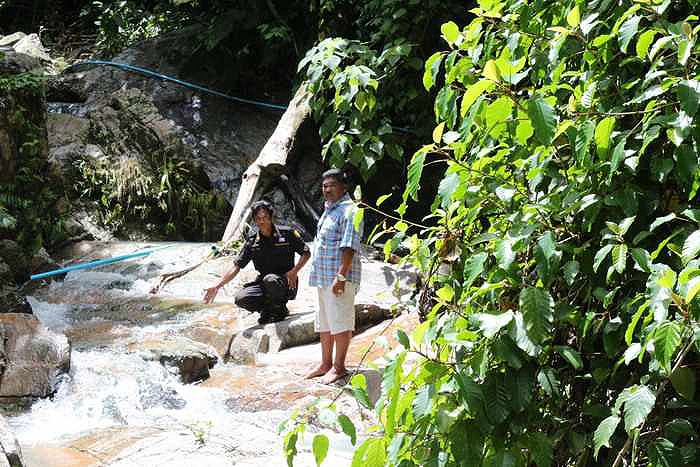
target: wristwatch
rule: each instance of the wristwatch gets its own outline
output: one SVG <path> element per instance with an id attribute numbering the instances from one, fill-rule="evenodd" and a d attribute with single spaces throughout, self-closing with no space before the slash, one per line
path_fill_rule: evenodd
<path id="1" fill-rule="evenodd" d="M 347 280 L 347 279 L 343 274 L 339 273 L 337 273 L 336 277 L 337 281 L 342 282 L 348 281 Z"/>

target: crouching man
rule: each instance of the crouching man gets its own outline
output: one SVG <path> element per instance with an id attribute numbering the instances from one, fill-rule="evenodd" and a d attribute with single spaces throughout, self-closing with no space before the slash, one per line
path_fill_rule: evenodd
<path id="1" fill-rule="evenodd" d="M 272 220 L 273 214 L 272 205 L 265 201 L 258 201 L 251 206 L 252 215 L 257 228 L 248 236 L 231 269 L 227 271 L 218 283 L 212 287 L 205 289 L 204 303 L 212 303 L 220 288 L 235 278 L 239 272 L 243 268 L 252 260 L 255 268 L 259 274 L 255 281 L 245 284 L 237 293 L 235 297 L 236 305 L 249 311 L 260 313 L 259 324 L 265 324 L 283 320 L 289 314 L 286 306 L 287 300 L 296 298 L 298 283 L 298 273 L 310 258 L 310 250 L 303 241 L 299 232 L 291 228 L 274 224 Z M 300 255 L 298 262 L 294 264 L 295 252 Z"/>
<path id="2" fill-rule="evenodd" d="M 327 384 L 334 382 L 347 374 L 345 361 L 352 334 L 355 329 L 355 318 L 354 301 L 356 292 L 359 287 L 361 270 L 360 261 L 360 241 L 362 233 L 362 224 L 355 230 L 353 221 L 356 208 L 347 191 L 346 182 L 343 172 L 337 169 L 331 169 L 322 174 L 322 190 L 325 201 L 325 209 L 318 223 L 310 275 L 310 285 L 318 288 L 318 308 L 315 323 L 315 331 L 319 332 L 322 352 L 320 365 L 307 374 L 307 378 L 322 376 L 321 382 Z M 333 347 L 335 347 L 335 357 L 333 358 Z"/>

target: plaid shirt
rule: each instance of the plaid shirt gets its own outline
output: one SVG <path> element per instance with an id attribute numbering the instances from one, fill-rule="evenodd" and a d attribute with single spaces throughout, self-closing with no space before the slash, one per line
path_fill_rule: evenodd
<path id="1" fill-rule="evenodd" d="M 362 223 L 356 231 L 352 222 L 356 211 L 355 206 L 347 193 L 335 203 L 327 207 L 319 220 L 312 256 L 309 282 L 310 286 L 324 287 L 332 285 L 341 266 L 341 248 L 350 248 L 355 251 L 350 271 L 346 276 L 348 280 L 359 287 L 361 275 L 360 254 L 360 240 L 363 228 Z"/>

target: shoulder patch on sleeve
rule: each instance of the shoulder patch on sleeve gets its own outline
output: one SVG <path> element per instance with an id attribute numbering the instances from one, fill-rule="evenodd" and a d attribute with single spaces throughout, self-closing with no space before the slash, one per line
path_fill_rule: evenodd
<path id="1" fill-rule="evenodd" d="M 301 236 L 299 232 L 297 230 L 293 229 L 293 233 L 297 238 L 301 238 Z"/>

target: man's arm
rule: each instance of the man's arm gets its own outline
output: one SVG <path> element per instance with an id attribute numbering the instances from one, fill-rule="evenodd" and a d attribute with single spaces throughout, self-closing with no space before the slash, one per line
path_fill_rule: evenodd
<path id="1" fill-rule="evenodd" d="M 209 288 L 205 289 L 205 295 L 203 301 L 208 304 L 212 303 L 218 292 L 220 288 L 221 288 L 236 277 L 240 270 L 240 268 L 238 265 L 234 265 L 231 269 L 228 270 L 217 284 Z"/>
<path id="2" fill-rule="evenodd" d="M 301 255 L 298 261 L 292 269 L 286 273 L 289 288 L 297 288 L 298 282 L 298 273 L 308 261 L 311 255 L 309 251 L 304 251 Z"/>
<path id="3" fill-rule="evenodd" d="M 347 276 L 351 270 L 352 264 L 352 260 L 354 256 L 355 252 L 352 248 L 345 247 L 341 249 L 341 265 L 338 274 L 343 276 Z M 336 277 L 332 285 L 332 290 L 335 295 L 341 295 L 345 290 L 345 280 L 341 281 Z"/>

